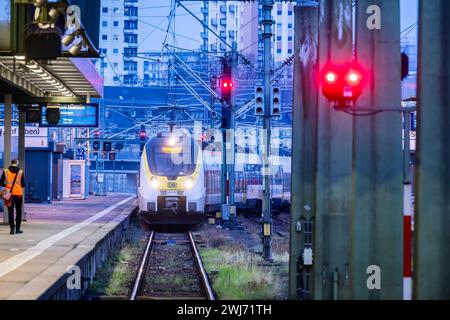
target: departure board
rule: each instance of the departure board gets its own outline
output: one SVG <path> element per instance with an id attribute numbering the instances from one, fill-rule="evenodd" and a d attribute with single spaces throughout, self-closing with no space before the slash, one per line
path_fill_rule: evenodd
<path id="1" fill-rule="evenodd" d="M 40 125 L 44 127 L 98 127 L 99 104 L 56 104 L 54 105 L 50 104 L 42 106 L 41 122 Z M 58 123 L 54 124 L 49 124 L 47 120 L 47 110 L 50 108 L 59 108 L 60 112 L 60 118 Z"/>

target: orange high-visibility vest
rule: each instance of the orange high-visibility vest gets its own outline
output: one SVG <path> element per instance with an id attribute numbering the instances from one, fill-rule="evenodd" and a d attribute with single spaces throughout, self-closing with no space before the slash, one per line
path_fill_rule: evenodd
<path id="1" fill-rule="evenodd" d="M 23 186 L 21 185 L 22 175 L 22 170 L 18 170 L 20 171 L 17 174 L 17 178 L 12 191 L 12 195 L 15 196 L 23 196 Z M 8 168 L 4 170 L 5 174 L 5 184 L 7 189 L 11 189 L 16 173 L 11 172 Z"/>

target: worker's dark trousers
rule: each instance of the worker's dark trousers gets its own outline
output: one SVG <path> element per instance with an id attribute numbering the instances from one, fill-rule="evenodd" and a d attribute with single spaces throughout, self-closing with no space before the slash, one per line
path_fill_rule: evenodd
<path id="1" fill-rule="evenodd" d="M 8 212 L 9 224 L 12 232 L 13 231 L 15 230 L 13 229 L 20 230 L 20 227 L 22 219 L 22 207 L 23 197 L 21 196 L 13 196 L 11 206 L 8 207 Z M 16 221 L 15 219 L 16 225 L 14 222 L 14 206 L 16 210 Z"/>

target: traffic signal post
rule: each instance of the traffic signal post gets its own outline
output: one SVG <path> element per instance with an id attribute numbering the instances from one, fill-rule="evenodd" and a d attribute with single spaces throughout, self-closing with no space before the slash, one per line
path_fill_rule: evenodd
<path id="1" fill-rule="evenodd" d="M 220 79 L 221 96 L 222 106 L 222 135 L 223 139 L 222 156 L 222 219 L 226 228 L 233 229 L 237 227 L 237 215 L 235 201 L 235 128 L 236 130 L 235 115 L 236 111 L 235 106 L 235 90 L 234 77 L 238 61 L 237 48 L 237 44 L 234 40 L 232 44 L 231 57 L 223 57 L 223 73 Z M 230 129 L 233 131 L 228 135 Z"/>
<path id="2" fill-rule="evenodd" d="M 272 28 L 273 22 L 272 18 L 273 0 L 261 0 L 263 15 L 263 50 L 264 60 L 263 64 L 264 110 L 264 119 L 263 126 L 264 132 L 263 137 L 264 141 L 263 154 L 263 190 L 262 213 L 263 259 L 269 261 L 273 261 L 272 248 L 272 220 L 271 205 L 270 182 L 270 170 L 271 128 L 272 115 L 271 100 L 271 75 L 272 41 Z"/>

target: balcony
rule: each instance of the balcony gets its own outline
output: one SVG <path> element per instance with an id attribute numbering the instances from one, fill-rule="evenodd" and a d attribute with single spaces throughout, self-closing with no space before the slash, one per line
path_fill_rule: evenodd
<path id="1" fill-rule="evenodd" d="M 138 43 L 134 42 L 124 42 L 123 45 L 124 43 L 124 48 L 136 48 L 138 47 Z"/>
<path id="2" fill-rule="evenodd" d="M 220 8 L 220 12 L 223 13 L 227 13 L 227 6 L 225 5 L 221 5 Z"/>
<path id="3" fill-rule="evenodd" d="M 220 25 L 225 26 L 226 26 L 227 22 L 227 19 L 225 18 L 221 18 L 220 21 Z"/>

